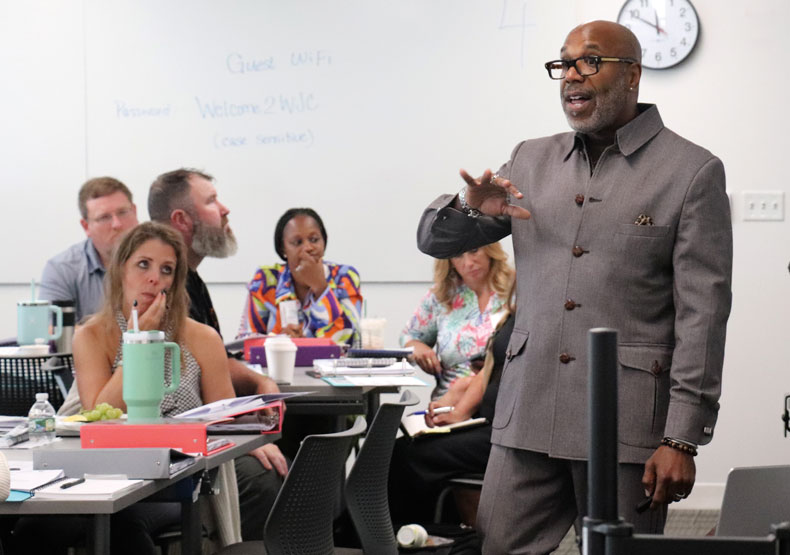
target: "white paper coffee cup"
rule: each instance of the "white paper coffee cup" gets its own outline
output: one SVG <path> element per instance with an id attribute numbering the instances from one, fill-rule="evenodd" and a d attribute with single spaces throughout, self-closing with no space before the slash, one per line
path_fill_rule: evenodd
<path id="1" fill-rule="evenodd" d="M 385 318 L 362 318 L 360 321 L 361 345 L 363 349 L 384 349 L 384 344 L 383 336 L 387 321 Z"/>
<path id="2" fill-rule="evenodd" d="M 266 339 L 264 346 L 269 377 L 278 383 L 291 384 L 293 380 L 297 347 L 288 336 L 271 336 Z"/>

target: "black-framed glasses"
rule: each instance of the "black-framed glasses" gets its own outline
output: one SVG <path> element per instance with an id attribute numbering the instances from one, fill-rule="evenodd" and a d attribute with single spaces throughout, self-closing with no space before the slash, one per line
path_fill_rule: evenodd
<path id="1" fill-rule="evenodd" d="M 611 57 L 601 56 L 589 55 L 573 59 L 561 60 L 555 60 L 547 62 L 544 65 L 548 72 L 551 79 L 559 80 L 565 78 L 569 69 L 573 66 L 580 76 L 588 76 L 593 75 L 599 72 L 600 64 L 604 62 L 637 63 L 637 60 L 630 58 Z"/>

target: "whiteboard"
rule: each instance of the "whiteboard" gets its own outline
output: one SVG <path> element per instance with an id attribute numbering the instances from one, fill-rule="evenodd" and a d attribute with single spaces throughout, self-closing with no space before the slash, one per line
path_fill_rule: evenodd
<path id="1" fill-rule="evenodd" d="M 19 143 L 19 158 L 35 156 L 39 174 L 25 176 L 27 201 L 49 197 L 56 201 L 36 225 L 16 225 L 37 245 L 36 254 L 3 273 L 3 281 L 23 281 L 39 274 L 46 258 L 82 238 L 75 206 L 77 189 L 85 178 L 112 174 L 132 188 L 141 220 L 147 219 L 147 188 L 158 174 L 186 165 L 215 175 L 220 200 L 231 209 L 230 220 L 241 244 L 237 256 L 224 260 L 204 260 L 200 272 L 208 282 L 248 281 L 257 265 L 276 262 L 272 235 L 277 217 L 292 206 L 312 206 L 324 219 L 329 235 L 326 258 L 356 266 L 364 281 L 404 282 L 430 280 L 432 260 L 416 251 L 415 231 L 422 210 L 437 194 L 460 189 L 459 167 L 476 174 L 505 161 L 518 140 L 565 130 L 556 83 L 549 80 L 541 63 L 556 56 L 573 19 L 573 2 L 522 0 L 230 0 L 115 1 L 87 0 L 65 3 L 51 2 L 61 13 L 45 15 L 57 33 L 40 33 L 33 53 L 57 60 L 58 73 L 38 103 L 53 108 L 31 128 L 20 130 L 30 141 L 55 130 L 57 145 Z M 27 42 L 9 43 L 18 55 L 27 56 Z M 41 71 L 26 64 L 18 72 L 33 78 Z M 12 60 L 2 59 L 2 68 L 15 67 Z M 40 22 L 24 21 L 32 32 Z"/>

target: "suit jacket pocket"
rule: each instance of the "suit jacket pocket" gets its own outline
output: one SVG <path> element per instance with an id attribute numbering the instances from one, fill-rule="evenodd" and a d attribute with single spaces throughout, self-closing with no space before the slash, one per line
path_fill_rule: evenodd
<path id="1" fill-rule="evenodd" d="M 670 226 L 655 226 L 628 224 L 619 224 L 617 228 L 617 233 L 619 234 L 644 237 L 653 237 L 657 238 L 664 237 L 670 232 Z"/>
<path id="2" fill-rule="evenodd" d="M 620 344 L 619 351 L 618 399 L 619 439 L 621 443 L 638 447 L 657 447 L 663 435 L 667 416 L 669 398 L 669 371 L 671 366 L 673 347 L 664 345 L 636 345 Z"/>
<path id="3" fill-rule="evenodd" d="M 514 328 L 509 341 L 505 356 L 505 360 L 502 372 L 492 428 L 497 429 L 505 428 L 510 423 L 516 400 L 523 385 L 518 382 L 523 379 L 522 372 L 524 365 L 524 355 L 530 332 Z"/>

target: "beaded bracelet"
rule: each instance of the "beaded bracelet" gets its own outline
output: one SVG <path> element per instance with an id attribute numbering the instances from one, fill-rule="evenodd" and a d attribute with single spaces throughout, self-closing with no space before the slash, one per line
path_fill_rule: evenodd
<path id="1" fill-rule="evenodd" d="M 697 456 L 697 449 L 691 446 L 681 442 L 672 439 L 668 437 L 664 437 L 661 441 L 661 445 L 663 445 L 690 455 L 693 457 Z"/>

